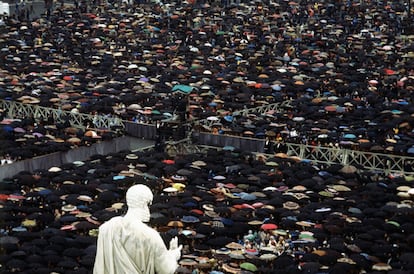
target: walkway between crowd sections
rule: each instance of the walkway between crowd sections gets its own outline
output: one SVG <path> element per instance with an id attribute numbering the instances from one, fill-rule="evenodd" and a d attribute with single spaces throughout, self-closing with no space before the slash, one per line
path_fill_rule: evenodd
<path id="1" fill-rule="evenodd" d="M 128 136 L 123 136 L 115 138 L 115 139 L 92 144 L 89 146 L 82 146 L 66 151 L 59 151 L 52 153 L 35 157 L 36 158 L 26 159 L 3 165 L 0 165 L 0 180 L 7 178 L 11 178 L 22 171 L 31 172 L 35 172 L 41 170 L 47 170 L 54 166 L 60 166 L 78 161 L 85 161 L 96 155 L 107 155 L 121 151 L 131 150 L 136 151 L 143 151 L 151 149 L 154 147 L 154 141 L 135 138 Z"/>
<path id="2" fill-rule="evenodd" d="M 338 148 L 300 144 L 287 142 L 283 142 L 284 149 L 274 152 L 283 157 L 295 157 L 318 164 L 327 164 L 340 163 L 344 165 L 352 165 L 360 167 L 364 169 L 381 171 L 387 174 L 399 174 L 414 175 L 412 164 L 414 163 L 414 157 L 403 156 L 397 155 Z M 114 117 L 76 113 L 16 102 L 0 100 L 0 106 L 9 117 L 33 117 L 37 119 L 46 119 L 50 116 L 58 120 L 64 117 L 68 118 L 73 126 L 78 127 L 84 127 L 86 121 L 92 121 L 97 128 L 110 128 L 117 127 L 127 134 L 131 134 L 135 137 L 149 139 L 155 139 L 155 124 L 137 124 Z M 205 119 L 188 122 L 191 129 L 187 139 L 167 142 L 168 149 L 173 153 L 184 153 L 190 150 L 199 152 L 206 148 L 210 147 L 221 148 L 225 147 L 232 148 L 242 148 L 251 152 L 262 153 L 266 152 L 264 139 L 242 137 L 195 132 L 191 126 L 195 124 L 202 125 L 210 125 L 211 121 Z M 269 104 L 264 106 L 237 111 L 244 115 L 250 113 L 265 113 L 270 110 L 275 110 L 283 106 L 289 105 L 289 101 L 281 103 Z M 194 141 L 194 145 L 191 145 L 192 140 Z"/>

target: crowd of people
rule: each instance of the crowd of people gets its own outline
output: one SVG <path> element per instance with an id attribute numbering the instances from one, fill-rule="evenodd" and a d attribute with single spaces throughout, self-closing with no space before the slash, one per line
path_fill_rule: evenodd
<path id="1" fill-rule="evenodd" d="M 22 119 L 17 119 L 4 118 L 0 123 L 1 130 L 0 135 L 1 142 L 0 146 L 1 156 L 1 165 L 8 164 L 18 161 L 30 159 L 35 157 L 57 152 L 62 152 L 82 146 L 89 146 L 95 143 L 112 139 L 123 135 L 123 131 L 117 130 L 103 129 L 94 127 L 92 121 L 83 129 L 72 125 L 69 118 L 62 115 L 62 121 L 57 122 L 52 118 L 40 121 L 32 117 L 26 117 Z"/>
<path id="2" fill-rule="evenodd" d="M 232 2 L 188 1 L 151 3 L 110 1 L 78 2 L 71 4 L 60 2 L 40 17 L 4 16 L 0 28 L 0 99 L 80 113 L 113 116 L 139 123 L 149 123 L 176 116 L 184 123 L 205 119 L 215 122 L 198 129 L 218 134 L 228 134 L 320 145 L 351 145 L 356 148 L 402 154 L 413 153 L 412 91 L 414 86 L 414 34 L 410 2 L 384 1 L 325 1 Z M 46 170 L 24 171 L 1 182 L 1 270 L 5 273 L 91 273 L 95 256 L 97 229 L 104 222 L 125 212 L 125 190 L 137 182 L 147 184 L 155 192 L 150 223 L 166 240 L 176 236 L 183 247 L 179 273 L 414 273 L 413 177 L 403 175 L 396 177 L 340 165 L 320 166 L 283 155 L 270 158 L 237 150 L 174 156 L 158 151 L 113 153 L 109 155 L 95 155 L 88 161 L 78 161 Z M 68 122 L 40 121 L 30 117 L 7 117 L 1 112 L 1 150 L 5 163 L 50 152 L 51 148 L 63 150 L 113 137 L 113 132 L 95 128 L 92 121 L 84 131 L 72 127 Z M 238 114 L 244 109 L 284 102 L 283 107 L 264 113 Z M 13 155 L 14 147 L 22 147 L 25 154 Z"/>
<path id="3" fill-rule="evenodd" d="M 86 161 L 79 161 L 32 172 L 23 171 L 13 177 L 2 181 L 1 186 L 1 267 L 3 273 L 91 273 L 96 252 L 97 231 L 101 224 L 126 212 L 125 193 L 129 187 L 137 183 L 149 186 L 154 194 L 149 225 L 158 231 L 167 244 L 172 237 L 178 237 L 179 244 L 183 246 L 177 273 L 412 273 L 414 269 L 412 258 L 414 247 L 413 199 L 414 195 L 413 177 L 405 176 L 392 177 L 380 172 L 369 171 L 341 165 L 317 165 L 292 157 L 274 156 L 270 157 L 236 150 L 210 150 L 205 153 L 171 156 L 164 152 L 136 152 L 124 151 L 107 155 L 95 155 Z"/>
<path id="4" fill-rule="evenodd" d="M 336 146 L 364 143 L 365 148 L 381 147 L 383 152 L 407 155 L 413 151 L 411 93 L 413 86 L 413 30 L 410 4 L 395 1 L 375 2 L 292 1 L 239 3 L 215 2 L 132 3 L 112 1 L 106 2 L 95 1 L 89 4 L 80 2 L 73 4 L 57 3 L 52 12 L 30 20 L 13 16 L 4 18 L 1 37 L 1 98 L 74 112 L 112 116 L 140 123 L 149 123 L 179 114 L 180 119 L 187 121 L 212 118 L 219 120 L 213 127 L 200 127 L 205 131 L 261 138 L 268 131 L 281 140 L 323 145 L 330 144 Z M 292 103 L 283 108 L 265 113 L 254 113 L 241 117 L 233 114 L 245 109 L 288 100 Z"/>

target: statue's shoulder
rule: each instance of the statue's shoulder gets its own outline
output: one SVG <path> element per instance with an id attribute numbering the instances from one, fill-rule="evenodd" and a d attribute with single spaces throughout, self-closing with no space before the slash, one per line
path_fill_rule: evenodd
<path id="1" fill-rule="evenodd" d="M 122 216 L 115 216 L 117 217 L 113 217 L 109 220 L 103 223 L 100 227 L 100 228 L 104 228 L 109 227 L 116 226 L 118 225 L 122 222 L 123 218 Z"/>

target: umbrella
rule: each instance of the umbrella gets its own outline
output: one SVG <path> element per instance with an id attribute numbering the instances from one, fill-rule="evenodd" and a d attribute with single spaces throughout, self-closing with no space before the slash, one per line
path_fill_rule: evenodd
<path id="1" fill-rule="evenodd" d="M 52 193 L 53 192 L 49 189 L 43 189 L 39 191 L 38 190 L 38 194 L 42 196 L 46 196 Z"/>
<path id="2" fill-rule="evenodd" d="M 14 127 L 14 132 L 19 133 L 25 133 L 26 131 L 26 130 L 20 127 L 16 127 L 15 129 Z"/>
<path id="3" fill-rule="evenodd" d="M 194 88 L 188 85 L 179 84 L 172 87 L 172 89 L 173 92 L 180 92 L 185 94 L 189 94 L 193 89 Z"/>
<path id="4" fill-rule="evenodd" d="M 235 149 L 235 147 L 231 146 L 224 146 L 222 149 L 226 151 L 234 151 Z"/>
<path id="5" fill-rule="evenodd" d="M 78 138 L 76 137 L 72 137 L 68 139 L 65 141 L 72 144 L 78 144 L 82 141 Z"/>
<path id="6" fill-rule="evenodd" d="M 227 115 L 223 117 L 225 121 L 226 120 L 228 122 L 232 122 L 233 120 L 233 116 L 229 115 Z"/>
<path id="7" fill-rule="evenodd" d="M 127 68 L 130 69 L 136 69 L 139 67 L 135 64 L 130 64 L 130 66 L 129 64 Z"/>
<path id="8" fill-rule="evenodd" d="M 239 249 L 240 250 L 244 248 L 244 246 L 238 243 L 234 242 L 231 242 L 227 244 L 226 247 L 230 249 L 235 249 L 235 250 Z"/>
<path id="9" fill-rule="evenodd" d="M 269 261 L 271 261 L 277 258 L 278 257 L 274 254 L 270 253 L 265 253 L 261 255 L 258 257 L 262 260 Z"/>
<path id="10" fill-rule="evenodd" d="M 32 227 L 36 226 L 36 220 L 31 220 L 27 219 L 22 222 L 22 226 L 27 227 Z"/>
<path id="11" fill-rule="evenodd" d="M 200 221 L 197 217 L 189 215 L 185 216 L 183 216 L 181 220 L 182 222 L 189 223 L 196 223 Z"/>
<path id="12" fill-rule="evenodd" d="M 219 118 L 216 116 L 210 116 L 206 118 L 208 121 L 219 121 Z"/>
<path id="13" fill-rule="evenodd" d="M 10 126 L 6 126 L 2 127 L 3 130 L 7 132 L 13 132 L 14 130 L 14 128 Z"/>
<path id="14" fill-rule="evenodd" d="M 97 228 L 97 225 L 93 224 L 88 221 L 82 221 L 78 222 L 75 222 L 74 225 L 75 230 L 88 231 L 92 229 Z"/>
<path id="15" fill-rule="evenodd" d="M 19 241 L 20 240 L 16 237 L 10 236 L 4 236 L 0 238 L 0 245 L 11 244 L 17 244 Z"/>
<path id="16" fill-rule="evenodd" d="M 235 241 L 233 240 L 235 239 L 224 236 L 218 236 L 220 237 L 213 238 L 207 241 L 207 244 L 211 246 L 218 247 L 226 246 L 228 244 Z"/>
<path id="17" fill-rule="evenodd" d="M 346 174 L 354 173 L 358 170 L 357 169 L 355 166 L 349 165 L 344 165 L 346 166 L 342 167 L 339 171 Z"/>
<path id="18" fill-rule="evenodd" d="M 177 172 L 178 175 L 185 176 L 189 176 L 193 174 L 194 173 L 190 170 L 183 168 L 184 169 L 179 169 Z"/>
<path id="19" fill-rule="evenodd" d="M 37 132 L 33 132 L 32 135 L 38 138 L 40 138 L 44 136 L 42 133 Z"/>
<path id="20" fill-rule="evenodd" d="M 372 266 L 372 270 L 383 271 L 388 271 L 392 269 L 393 268 L 389 265 L 385 263 L 384 263 L 381 262 L 377 263 Z"/>
<path id="21" fill-rule="evenodd" d="M 266 223 L 262 225 L 261 224 L 261 229 L 266 230 L 274 230 L 278 228 L 279 227 L 275 224 L 271 223 Z"/>
<path id="22" fill-rule="evenodd" d="M 153 180 L 155 180 L 159 178 L 151 174 L 144 172 L 146 173 L 144 173 L 140 176 L 142 176 L 146 179 Z"/>
<path id="23" fill-rule="evenodd" d="M 184 227 L 183 223 L 180 221 L 170 221 L 167 225 L 167 226 L 172 227 L 180 227 L 180 228 Z"/>
<path id="24" fill-rule="evenodd" d="M 343 137 L 346 139 L 355 139 L 356 137 L 356 135 L 349 133 L 350 134 L 345 134 Z"/>
<path id="25" fill-rule="evenodd" d="M 337 105 L 329 105 L 324 108 L 324 109 L 329 112 L 336 112 L 338 107 Z"/>
<path id="26" fill-rule="evenodd" d="M 240 268 L 246 270 L 253 272 L 256 272 L 258 270 L 256 266 L 257 265 L 252 264 L 254 263 L 247 262 L 243 262 L 245 263 L 240 264 Z"/>

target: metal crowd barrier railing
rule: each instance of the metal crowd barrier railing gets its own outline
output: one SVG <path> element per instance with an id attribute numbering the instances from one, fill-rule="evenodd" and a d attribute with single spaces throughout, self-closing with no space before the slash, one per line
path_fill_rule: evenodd
<path id="1" fill-rule="evenodd" d="M 291 100 L 269 104 L 263 105 L 257 107 L 244 109 L 242 110 L 235 111 L 231 114 L 234 116 L 245 116 L 249 114 L 256 113 L 266 113 L 270 111 L 274 111 L 278 112 L 279 111 L 283 108 L 290 106 Z M 217 122 L 216 120 L 204 119 L 199 119 L 195 120 L 188 122 L 193 125 L 202 125 L 207 127 L 211 127 Z"/>
<path id="2" fill-rule="evenodd" d="M 397 174 L 414 175 L 414 172 L 406 169 L 409 165 L 414 171 L 414 157 L 398 155 L 361 151 L 348 149 L 327 147 L 290 143 L 284 143 L 287 147 L 287 155 L 294 156 L 320 164 L 326 164 L 339 163 L 345 165 L 352 165 L 369 170 L 376 170 L 384 172 L 387 174 Z"/>
<path id="3" fill-rule="evenodd" d="M 99 115 L 95 115 L 80 113 L 73 112 L 64 110 L 45 107 L 40 106 L 32 104 L 26 104 L 14 101 L 0 100 L 0 109 L 2 109 L 6 116 L 9 117 L 19 118 L 30 117 L 37 119 L 47 120 L 49 118 L 53 118 L 57 122 L 62 122 L 68 119 L 73 127 L 84 128 L 87 123 L 92 123 L 95 128 L 109 129 L 113 127 L 118 127 L 125 128 L 124 121 L 118 117 L 112 116 Z"/>
<path id="4" fill-rule="evenodd" d="M 295 156 L 303 160 L 309 161 L 315 164 L 331 164 L 336 163 L 344 165 L 352 165 L 367 170 L 378 171 L 387 174 L 395 174 L 414 175 L 414 157 L 399 155 L 354 150 L 342 148 L 337 148 L 291 143 L 283 143 L 284 146 L 283 153 L 287 157 Z M 240 137 L 212 134 L 200 134 L 198 137 L 198 145 L 202 150 L 211 149 L 220 149 L 224 146 L 238 148 L 251 148 L 253 153 L 261 153 L 271 157 L 277 154 L 278 151 L 272 154 L 266 154 L 263 150 L 265 140 L 261 139 L 245 137 Z M 218 143 L 218 137 L 220 142 Z"/>

